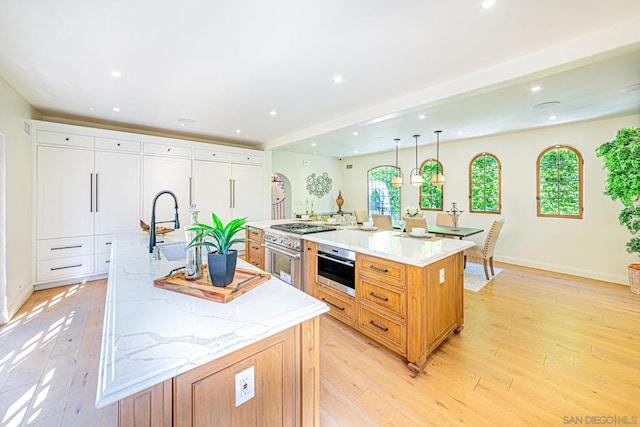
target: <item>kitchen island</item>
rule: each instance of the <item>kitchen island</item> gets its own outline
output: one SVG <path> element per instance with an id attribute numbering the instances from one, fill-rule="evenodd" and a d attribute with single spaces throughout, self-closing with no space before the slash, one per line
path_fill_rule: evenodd
<path id="1" fill-rule="evenodd" d="M 415 238 L 399 231 L 365 231 L 359 228 L 338 226 L 332 231 L 303 235 L 305 264 L 305 291 L 330 305 L 329 314 L 405 358 L 413 375 L 418 375 L 423 369 L 429 354 L 453 332 L 458 333 L 464 328 L 463 251 L 475 245 L 470 241 L 437 237 L 429 238 Z M 318 263 L 318 245 L 326 245 L 355 252 L 354 291 L 352 295 L 319 281 L 317 277 Z M 250 224 L 253 228 L 263 229 L 269 226 L 268 222 Z"/>
<path id="2" fill-rule="evenodd" d="M 228 303 L 222 304 L 154 287 L 154 279 L 165 276 L 173 269 L 184 265 L 184 261 L 153 260 L 147 249 L 148 235 L 138 232 L 117 235 L 112 248 L 105 312 L 96 404 L 98 408 L 119 401 L 119 424 L 165 426 L 232 424 L 299 425 L 317 425 L 319 417 L 318 316 L 329 309 L 325 304 L 275 278 L 269 280 Z M 246 377 L 254 376 L 250 383 L 254 396 L 240 405 L 235 386 Z M 238 259 L 240 267 L 248 264 Z"/>

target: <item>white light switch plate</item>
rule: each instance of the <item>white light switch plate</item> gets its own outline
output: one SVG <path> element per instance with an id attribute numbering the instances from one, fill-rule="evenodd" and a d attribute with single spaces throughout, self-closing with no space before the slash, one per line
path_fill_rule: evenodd
<path id="1" fill-rule="evenodd" d="M 237 407 L 254 397 L 255 393 L 255 389 L 254 366 L 252 366 L 240 372 L 235 375 L 235 406 Z"/>
<path id="2" fill-rule="evenodd" d="M 443 268 L 439 270 L 439 283 L 441 284 L 445 282 L 445 269 Z"/>

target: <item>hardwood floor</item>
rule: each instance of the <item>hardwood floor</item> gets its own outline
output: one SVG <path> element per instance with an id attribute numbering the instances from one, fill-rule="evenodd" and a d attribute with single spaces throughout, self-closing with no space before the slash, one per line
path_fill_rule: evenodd
<path id="1" fill-rule="evenodd" d="M 505 270 L 478 293 L 465 291 L 465 328 L 460 335 L 451 336 L 430 356 L 424 373 L 418 378 L 411 378 L 403 360 L 326 315 L 321 319 L 321 426 L 338 426 L 391 425 L 399 426 L 496 425 L 588 425 L 599 424 L 640 425 L 640 297 L 631 293 L 627 287 L 536 270 L 500 265 Z M 100 281 L 85 284 L 36 292 L 12 321 L 0 328 L 0 425 L 5 426 L 116 426 L 117 410 L 114 405 L 96 411 L 94 404 L 106 282 Z"/>

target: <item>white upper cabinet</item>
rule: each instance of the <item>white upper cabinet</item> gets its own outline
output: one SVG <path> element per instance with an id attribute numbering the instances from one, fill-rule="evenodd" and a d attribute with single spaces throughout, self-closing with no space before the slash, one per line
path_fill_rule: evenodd
<path id="1" fill-rule="evenodd" d="M 94 152 L 89 150 L 41 146 L 37 149 L 37 187 L 36 234 L 38 239 L 45 239 L 91 235 L 94 231 L 94 201 L 95 193 Z"/>
<path id="2" fill-rule="evenodd" d="M 215 212 L 225 224 L 232 218 L 231 180 L 231 164 L 206 161 L 195 160 L 193 174 L 193 202 L 197 204 L 200 210 L 199 219 L 202 223 L 211 224 L 211 214 Z"/>
<path id="3" fill-rule="evenodd" d="M 141 163 L 139 155 L 116 152 L 95 152 L 95 201 L 94 205 L 95 217 L 95 234 L 107 234 L 125 230 L 139 229 L 141 198 Z"/>
<path id="4" fill-rule="evenodd" d="M 233 217 L 247 217 L 249 221 L 256 221 L 264 219 L 265 185 L 263 178 L 263 166 L 259 165 L 239 164 L 232 164 L 232 188 L 233 192 L 232 197 Z"/>
<path id="5" fill-rule="evenodd" d="M 189 208 L 191 201 L 191 159 L 153 156 L 144 156 L 143 165 L 143 212 L 144 220 L 147 224 L 151 224 L 153 198 L 161 191 L 167 190 L 173 192 L 178 199 L 179 217 L 181 226 L 188 224 L 189 216 Z M 174 219 L 175 213 L 173 197 L 165 194 L 158 198 L 156 206 L 156 221 L 169 221 Z M 166 223 L 161 225 L 170 228 L 175 226 L 171 223 Z"/>

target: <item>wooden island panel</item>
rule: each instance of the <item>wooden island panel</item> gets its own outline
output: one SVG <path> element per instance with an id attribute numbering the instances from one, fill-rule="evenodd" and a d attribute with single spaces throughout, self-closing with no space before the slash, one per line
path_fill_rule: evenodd
<path id="1" fill-rule="evenodd" d="M 191 370 L 119 401 L 119 426 L 177 426 L 236 426 L 259 425 L 296 426 L 319 426 L 319 318 L 315 317 L 272 336 Z M 254 366 L 254 380 L 255 396 L 239 406 L 235 407 L 235 375 L 250 366 Z"/>

